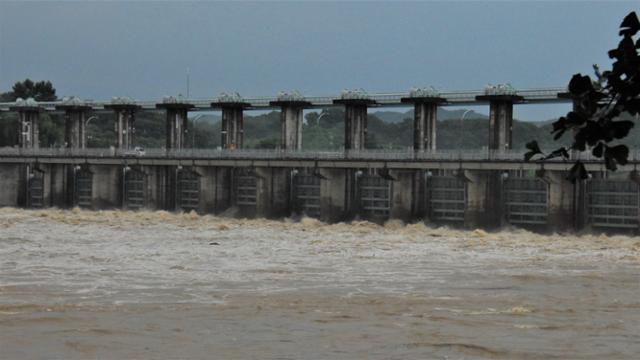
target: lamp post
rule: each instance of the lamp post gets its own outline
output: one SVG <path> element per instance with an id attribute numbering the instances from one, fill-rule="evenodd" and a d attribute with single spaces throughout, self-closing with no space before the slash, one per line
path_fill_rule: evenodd
<path id="1" fill-rule="evenodd" d="M 195 140 L 196 128 L 197 121 L 205 115 L 203 114 L 197 114 L 192 120 L 193 125 L 191 130 L 192 132 L 192 149 L 196 148 Z"/>
<path id="2" fill-rule="evenodd" d="M 316 120 L 319 127 L 320 123 L 320 119 L 326 115 L 328 115 L 328 113 L 323 111 L 325 110 L 323 109 Z"/>
<path id="3" fill-rule="evenodd" d="M 460 130 L 459 143 L 458 150 L 460 151 L 462 150 L 463 140 L 463 122 L 465 117 L 468 113 L 472 111 L 471 109 L 467 109 L 462 115 L 460 119 Z"/>

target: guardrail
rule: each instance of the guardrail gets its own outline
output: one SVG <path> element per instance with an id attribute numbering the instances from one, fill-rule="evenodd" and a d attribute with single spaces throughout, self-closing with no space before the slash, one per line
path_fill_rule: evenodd
<path id="1" fill-rule="evenodd" d="M 403 150 L 374 150 L 376 149 L 331 151 L 298 150 L 258 149 L 182 149 L 178 150 L 154 149 L 147 149 L 143 151 L 117 149 L 113 148 L 91 148 L 81 149 L 59 148 L 48 148 L 30 149 L 5 147 L 0 149 L 0 157 L 33 157 L 88 158 L 138 158 L 161 159 L 239 159 L 262 160 L 354 160 L 377 161 L 508 161 L 523 161 L 525 152 L 517 150 L 502 151 L 481 149 L 477 150 L 447 150 L 425 151 Z M 573 154 L 570 160 L 599 161 L 588 152 Z M 634 150 L 629 153 L 629 162 L 640 162 L 640 150 Z M 547 160 L 553 162 L 561 162 L 566 160 L 560 159 Z"/>

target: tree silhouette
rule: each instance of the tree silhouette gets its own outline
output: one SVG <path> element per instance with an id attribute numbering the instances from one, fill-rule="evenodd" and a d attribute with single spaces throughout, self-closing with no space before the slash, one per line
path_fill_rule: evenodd
<path id="1" fill-rule="evenodd" d="M 640 39 L 635 38 L 640 29 L 640 22 L 635 12 L 631 12 L 625 17 L 620 26 L 619 34 L 622 38 L 617 48 L 609 51 L 608 55 L 613 61 L 611 70 L 600 72 L 598 66 L 594 65 L 595 81 L 586 75 L 575 74 L 570 81 L 567 94 L 574 102 L 574 109 L 553 123 L 553 132 L 555 141 L 569 131 L 573 131 L 573 144 L 568 147 L 561 147 L 548 154 L 542 153 L 537 142 L 533 141 L 527 144 L 528 151 L 525 155 L 525 162 L 537 156 L 542 160 L 560 157 L 568 159 L 570 150 L 585 151 L 588 147 L 595 158 L 603 158 L 607 169 L 615 171 L 618 165 L 627 165 L 629 150 L 626 145 L 612 143 L 627 136 L 634 123 L 627 120 L 618 120 L 621 113 L 625 112 L 631 115 L 637 115 L 640 111 Z M 583 163 L 577 160 L 569 172 L 568 179 L 574 182 L 579 179 L 586 179 L 588 175 Z"/>
<path id="2" fill-rule="evenodd" d="M 18 98 L 26 99 L 29 98 L 33 98 L 37 101 L 55 101 L 57 98 L 55 89 L 50 81 L 42 81 L 34 82 L 28 78 L 23 81 L 16 82 L 13 86 L 12 91 L 5 94 L 9 101 L 14 101 Z"/>

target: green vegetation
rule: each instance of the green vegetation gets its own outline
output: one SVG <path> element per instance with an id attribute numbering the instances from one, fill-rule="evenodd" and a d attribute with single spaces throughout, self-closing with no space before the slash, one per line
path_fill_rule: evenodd
<path id="1" fill-rule="evenodd" d="M 29 98 L 33 98 L 37 101 L 53 101 L 57 100 L 56 91 L 50 81 L 42 81 L 34 82 L 28 79 L 14 83 L 12 90 L 0 94 L 0 101 L 5 102 L 11 102 L 19 98 L 25 99 Z M 57 146 L 64 143 L 64 119 L 59 115 L 41 114 L 39 126 L 40 132 L 40 143 L 53 146 Z M 8 114 L 0 114 L 0 147 L 5 146 L 12 146 L 18 143 L 18 116 L 14 113 Z"/>
<path id="2" fill-rule="evenodd" d="M 574 75 L 569 84 L 569 97 L 574 100 L 574 109 L 553 123 L 554 139 L 559 139 L 566 133 L 572 133 L 571 145 L 561 147 L 548 153 L 544 152 L 536 141 L 532 141 L 526 145 L 530 151 L 525 155 L 525 160 L 529 160 L 538 155 L 544 160 L 558 157 L 569 158 L 571 150 L 580 151 L 589 150 L 594 157 L 603 159 L 607 169 L 615 172 L 618 164 L 623 165 L 628 163 L 629 147 L 619 142 L 630 135 L 629 142 L 637 141 L 637 132 L 632 131 L 636 127 L 632 117 L 640 116 L 640 36 L 636 36 L 640 29 L 640 21 L 634 11 L 625 17 L 620 26 L 619 34 L 622 38 L 616 48 L 609 51 L 608 55 L 613 61 L 611 70 L 601 72 L 598 66 L 594 65 L 596 81 L 587 76 L 579 73 Z M 568 177 L 572 181 L 589 178 L 584 165 L 580 161 L 576 161 Z M 627 143 L 633 147 L 637 144 Z"/>

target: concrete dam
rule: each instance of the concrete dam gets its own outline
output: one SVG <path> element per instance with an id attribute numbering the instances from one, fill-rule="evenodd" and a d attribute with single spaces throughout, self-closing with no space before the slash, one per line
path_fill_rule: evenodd
<path id="1" fill-rule="evenodd" d="M 13 103 L 0 103 L 0 111 L 17 112 L 19 121 L 18 147 L 0 148 L 0 206 L 37 208 L 48 207 L 114 208 L 183 211 L 217 214 L 233 210 L 238 216 L 275 218 L 300 214 L 331 222 L 360 218 L 376 221 L 395 219 L 410 221 L 421 219 L 433 223 L 469 227 L 494 228 L 509 224 L 544 231 L 559 231 L 592 228 L 604 231 L 637 231 L 639 224 L 639 179 L 636 168 L 640 160 L 640 153 L 631 151 L 629 163 L 613 173 L 606 171 L 603 163 L 586 153 L 573 153 L 572 157 L 583 161 L 590 175 L 590 179 L 573 184 L 565 179 L 572 162 L 563 161 L 525 162 L 522 153 L 511 149 L 513 104 L 572 102 L 564 88 L 520 90 L 499 86 L 479 91 L 440 93 L 422 89 L 396 94 L 368 94 L 361 92 L 344 92 L 340 97 L 304 97 L 298 94 L 282 94 L 273 98 L 247 98 L 225 94 L 216 99 L 198 100 L 168 97 L 159 102 L 116 98 L 108 102 L 90 102 L 73 97 L 54 102 L 38 102 L 20 99 Z M 437 150 L 436 141 L 438 106 L 488 103 L 490 108 L 488 149 L 471 152 Z M 367 109 L 371 107 L 414 105 L 414 144 L 412 149 L 403 151 L 384 151 L 367 148 Z M 303 109 L 340 106 L 345 108 L 345 142 L 343 151 L 302 151 Z M 281 141 L 276 150 L 256 150 L 243 148 L 243 110 L 281 109 Z M 185 149 L 188 111 L 222 110 L 221 149 Z M 166 148 L 136 151 L 133 138 L 136 112 L 152 110 L 166 112 Z M 113 112 L 116 131 L 116 143 L 109 149 L 86 148 L 86 122 L 90 112 Z M 38 141 L 38 117 L 44 111 L 64 113 L 66 148 L 40 148 Z"/>

